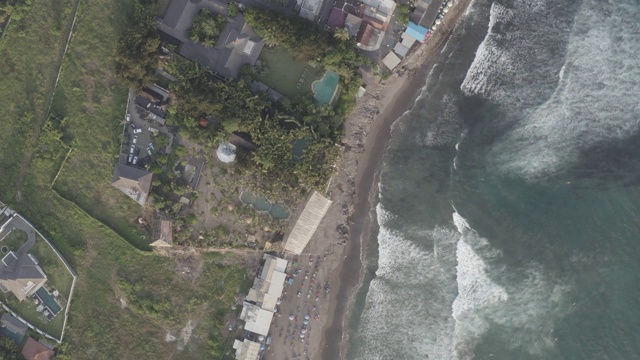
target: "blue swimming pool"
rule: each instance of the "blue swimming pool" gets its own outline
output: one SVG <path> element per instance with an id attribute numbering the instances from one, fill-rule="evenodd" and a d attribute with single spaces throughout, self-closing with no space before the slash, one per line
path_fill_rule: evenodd
<path id="1" fill-rule="evenodd" d="M 322 78 L 316 81 L 312 84 L 312 88 L 316 102 L 321 105 L 327 104 L 331 103 L 337 91 L 339 82 L 339 75 L 332 71 L 326 71 Z"/>
<path id="2" fill-rule="evenodd" d="M 39 288 L 35 293 L 37 296 L 42 302 L 51 312 L 54 315 L 58 313 L 62 310 L 62 308 L 51 294 L 43 287 Z"/>

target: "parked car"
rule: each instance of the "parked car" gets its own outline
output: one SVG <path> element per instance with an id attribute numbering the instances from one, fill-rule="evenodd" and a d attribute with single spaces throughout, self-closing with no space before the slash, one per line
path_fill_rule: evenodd
<path id="1" fill-rule="evenodd" d="M 131 120 L 130 115 L 128 112 L 126 115 L 126 121 L 128 124 Z"/>
<path id="2" fill-rule="evenodd" d="M 138 139 L 138 135 L 135 135 L 133 138 L 133 144 L 136 144 Z"/>
<path id="3" fill-rule="evenodd" d="M 130 154 L 133 154 L 135 149 L 135 145 L 133 143 L 130 148 Z"/>
<path id="4" fill-rule="evenodd" d="M 153 147 L 153 143 L 150 142 L 148 145 L 148 146 L 151 150 L 155 150 L 154 145 Z"/>
<path id="5" fill-rule="evenodd" d="M 142 132 L 144 130 L 140 129 L 136 129 L 132 132 L 135 134 L 138 134 Z"/>
<path id="6" fill-rule="evenodd" d="M 152 149 L 148 148 L 147 147 L 147 152 L 150 157 L 152 154 Z"/>
<path id="7" fill-rule="evenodd" d="M 128 162 L 132 162 L 133 158 L 133 155 L 131 154 L 129 154 L 128 158 Z"/>
<path id="8" fill-rule="evenodd" d="M 138 158 L 136 155 L 133 159 L 132 164 L 135 164 L 133 165 L 137 164 Z"/>
<path id="9" fill-rule="evenodd" d="M 137 128 L 135 124 L 133 123 L 131 123 L 131 127 L 134 129 L 136 129 Z"/>

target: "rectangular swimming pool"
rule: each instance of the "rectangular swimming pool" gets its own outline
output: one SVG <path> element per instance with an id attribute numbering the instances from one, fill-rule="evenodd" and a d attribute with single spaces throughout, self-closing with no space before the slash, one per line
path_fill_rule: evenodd
<path id="1" fill-rule="evenodd" d="M 50 311 L 55 315 L 60 312 L 62 308 L 51 294 L 43 287 L 39 288 L 35 294 Z"/>

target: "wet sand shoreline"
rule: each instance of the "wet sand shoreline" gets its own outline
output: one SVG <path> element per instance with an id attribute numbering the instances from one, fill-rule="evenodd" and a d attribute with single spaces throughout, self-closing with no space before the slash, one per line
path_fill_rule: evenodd
<path id="1" fill-rule="evenodd" d="M 358 161 L 358 168 L 355 179 L 355 197 L 353 203 L 352 223 L 350 225 L 349 241 L 339 265 L 332 273 L 332 282 L 337 290 L 330 302 L 328 313 L 330 317 L 324 328 L 320 350 L 313 358 L 325 360 L 345 359 L 346 355 L 346 344 L 348 340 L 348 326 L 353 303 L 364 278 L 364 265 L 362 257 L 370 238 L 377 234 L 378 228 L 375 219 L 375 207 L 378 201 L 378 183 L 384 155 L 391 138 L 393 124 L 412 106 L 424 87 L 427 75 L 435 63 L 438 55 L 448 40 L 457 22 L 464 13 L 472 0 L 464 0 L 456 3 L 439 29 L 405 64 L 405 69 L 395 73 L 393 78 L 388 80 L 381 91 L 383 98 L 380 105 L 381 113 L 374 119 L 366 138 L 363 152 Z"/>

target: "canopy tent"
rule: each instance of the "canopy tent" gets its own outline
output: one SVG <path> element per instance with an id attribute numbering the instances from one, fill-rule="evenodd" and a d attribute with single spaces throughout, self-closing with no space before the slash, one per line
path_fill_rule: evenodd
<path id="1" fill-rule="evenodd" d="M 326 198 L 314 191 L 286 240 L 285 250 L 296 255 L 300 255 L 310 240 L 329 208 L 332 202 Z"/>

